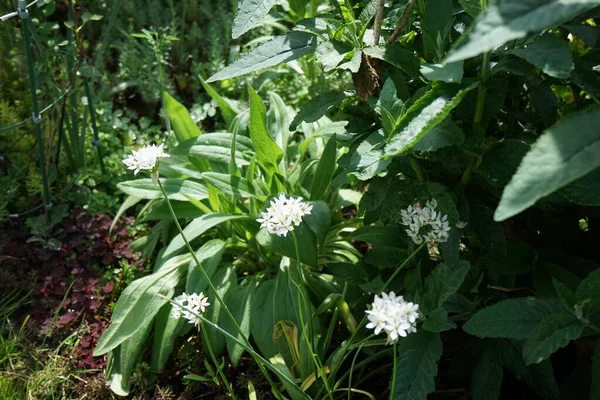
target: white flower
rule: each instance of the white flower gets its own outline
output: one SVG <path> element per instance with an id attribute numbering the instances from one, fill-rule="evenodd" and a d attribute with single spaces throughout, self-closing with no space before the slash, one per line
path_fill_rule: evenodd
<path id="1" fill-rule="evenodd" d="M 193 324 L 199 324 L 201 321 L 196 314 L 202 314 L 210 304 L 207 297 L 202 292 L 199 294 L 188 294 L 184 293 L 174 299 L 174 302 L 172 310 L 172 317 L 176 319 L 183 317 Z"/>
<path id="2" fill-rule="evenodd" d="M 142 170 L 153 172 L 156 168 L 159 158 L 170 157 L 169 155 L 164 152 L 164 144 L 160 144 L 159 146 L 153 145 L 145 146 L 134 152 L 122 161 L 127 165 L 128 169 L 133 170 L 135 175 Z"/>
<path id="3" fill-rule="evenodd" d="M 374 329 L 374 333 L 377 335 L 384 331 L 388 336 L 388 343 L 394 343 L 401 337 L 405 337 L 410 333 L 416 332 L 416 323 L 418 318 L 420 318 L 420 314 L 418 310 L 419 306 L 411 302 L 406 302 L 402 296 L 396 296 L 393 291 L 388 294 L 382 292 L 381 297 L 376 295 L 370 309 L 365 311 L 369 322 L 366 326 L 369 329 Z"/>
<path id="4" fill-rule="evenodd" d="M 441 243 L 446 242 L 449 238 L 450 228 L 447 215 L 442 215 L 441 211 L 436 211 L 438 204 L 434 198 L 426 202 L 426 207 L 421 207 L 419 203 L 414 205 L 409 205 L 406 210 L 401 210 L 401 224 L 407 226 L 406 233 L 416 244 L 420 244 L 424 242 L 431 243 Z"/>
<path id="5" fill-rule="evenodd" d="M 269 233 L 275 234 L 281 236 L 285 236 L 295 228 L 301 224 L 303 216 L 311 213 L 313 206 L 301 200 L 302 199 L 293 197 L 287 198 L 284 194 L 280 194 L 280 196 L 272 200 L 269 207 L 265 212 L 261 212 L 261 217 L 256 220 L 261 224 L 261 228 L 266 228 Z"/>

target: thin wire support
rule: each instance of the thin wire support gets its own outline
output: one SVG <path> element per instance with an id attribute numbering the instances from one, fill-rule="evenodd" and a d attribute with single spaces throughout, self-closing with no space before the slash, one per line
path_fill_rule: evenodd
<path id="1" fill-rule="evenodd" d="M 87 103 L 89 110 L 90 117 L 94 139 L 91 143 L 97 148 L 98 160 L 100 168 L 103 175 L 106 175 L 105 166 L 104 166 L 102 149 L 97 127 L 95 114 L 94 102 L 90 87 L 89 79 L 84 79 L 84 86 L 87 99 Z"/>

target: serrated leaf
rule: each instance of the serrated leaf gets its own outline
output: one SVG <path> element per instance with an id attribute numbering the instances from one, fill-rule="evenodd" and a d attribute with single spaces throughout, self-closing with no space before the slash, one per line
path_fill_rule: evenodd
<path id="1" fill-rule="evenodd" d="M 526 364 L 536 364 L 548 358 L 552 353 L 565 346 L 571 341 L 577 339 L 580 335 L 585 327 L 573 314 L 567 313 L 559 313 L 550 315 L 541 320 L 532 334 L 526 341 L 523 348 L 523 357 Z"/>
<path id="2" fill-rule="evenodd" d="M 427 398 L 427 395 L 435 390 L 435 383 L 434 379 L 437 374 L 437 363 L 441 356 L 442 352 L 442 344 L 439 334 L 420 331 L 421 332 L 409 335 L 398 342 L 398 361 L 397 359 L 395 390 L 393 396 L 394 400 L 423 400 Z"/>
<path id="3" fill-rule="evenodd" d="M 397 97 L 397 91 L 394 82 L 390 77 L 385 82 L 375 107 L 375 111 L 379 113 L 381 117 L 381 123 L 385 133 L 389 135 L 393 130 L 401 116 L 404 102 Z"/>
<path id="4" fill-rule="evenodd" d="M 207 80 L 208 83 L 235 77 L 297 59 L 307 54 L 314 52 L 317 43 L 315 35 L 307 33 L 294 31 L 282 36 L 279 36 L 264 44 L 254 49 L 241 58 L 215 74 Z"/>
<path id="5" fill-rule="evenodd" d="M 424 307 L 428 310 L 433 310 L 438 307 L 442 306 L 445 301 L 459 289 L 468 273 L 470 268 L 470 263 L 461 259 L 457 264 L 452 266 L 446 263 L 439 264 L 430 274 L 425 280 L 424 289 Z"/>
<path id="6" fill-rule="evenodd" d="M 511 40 L 522 38 L 533 32 L 539 32 L 556 26 L 571 19 L 579 14 L 592 8 L 598 4 L 598 0 L 530 0 L 526 2 L 519 0 L 505 0 L 492 3 L 479 15 L 474 24 L 464 36 L 464 39 L 459 40 L 447 58 L 445 62 L 454 62 L 466 59 L 494 49 Z"/>
<path id="7" fill-rule="evenodd" d="M 315 122 L 325 115 L 333 107 L 341 103 L 349 94 L 345 92 L 331 92 L 319 96 L 310 101 L 303 106 L 297 114 L 290 125 L 290 130 L 296 130 L 299 125 L 303 122 Z"/>
<path id="8" fill-rule="evenodd" d="M 232 38 L 236 39 L 249 30 L 262 24 L 264 19 L 274 5 L 279 2 L 276 0 L 240 0 L 236 14 L 233 22 L 232 31 Z"/>
<path id="9" fill-rule="evenodd" d="M 488 350 L 483 355 L 479 362 L 476 365 L 473 371 L 471 382 L 472 400 L 496 400 L 500 398 L 500 393 L 503 377 L 503 370 L 502 366 L 497 360 L 493 359 L 492 352 Z"/>
<path id="10" fill-rule="evenodd" d="M 349 152 L 340 158 L 339 165 L 347 170 L 349 174 L 353 175 L 360 180 L 367 180 L 384 171 L 391 162 L 391 160 L 382 158 L 383 154 L 383 147 L 385 143 L 384 133 L 380 130 L 369 135 L 365 139 L 358 143 L 353 144 Z"/>
<path id="11" fill-rule="evenodd" d="M 541 320 L 550 315 L 564 312 L 564 307 L 557 301 L 534 298 L 520 298 L 501 301 L 491 306 L 485 308 L 475 313 L 463 327 L 466 332 L 479 337 L 502 338 L 521 340 L 526 340 L 534 331 Z"/>
<path id="12" fill-rule="evenodd" d="M 454 123 L 450 117 L 449 117 L 433 128 L 419 141 L 411 149 L 418 151 L 432 152 L 444 147 L 455 145 L 461 145 L 465 139 L 464 132 Z"/>
<path id="13" fill-rule="evenodd" d="M 384 150 L 384 156 L 396 156 L 401 154 L 409 149 L 417 143 L 432 129 L 448 117 L 451 111 L 459 104 L 469 91 L 476 87 L 476 83 L 466 87 L 453 84 L 440 84 L 431 89 L 414 103 L 396 125 L 392 134 Z"/>
<path id="14" fill-rule="evenodd" d="M 449 330 L 456 328 L 456 324 L 448 319 L 448 314 L 445 309 L 441 308 L 437 308 L 428 315 L 426 320 L 423 322 L 422 327 L 425 330 L 430 332 L 437 333 Z"/>
<path id="15" fill-rule="evenodd" d="M 421 66 L 420 71 L 422 75 L 426 78 L 431 81 L 440 81 L 450 83 L 461 83 L 463 76 L 463 61 L 458 62 L 445 64 L 425 64 Z"/>
<path id="16" fill-rule="evenodd" d="M 420 65 L 419 58 L 411 51 L 404 48 L 398 43 L 394 43 L 386 46 L 368 47 L 364 48 L 363 51 L 368 56 L 385 61 L 394 66 L 401 69 L 409 76 L 418 76 L 419 74 Z"/>
<path id="17" fill-rule="evenodd" d="M 190 180 L 172 179 L 160 179 L 161 182 L 170 200 L 189 201 L 186 195 L 198 200 L 200 200 L 208 198 L 208 192 L 205 186 L 199 183 Z M 136 180 L 122 182 L 116 185 L 120 190 L 129 195 L 141 199 L 161 199 L 165 197 L 159 187 L 153 183 L 152 179 L 138 179 Z"/>
<path id="18" fill-rule="evenodd" d="M 525 48 L 521 49 L 508 50 L 506 53 L 522 58 L 534 65 L 548 75 L 560 79 L 565 79 L 569 77 L 574 68 L 573 56 L 567 41 L 560 38 L 553 34 L 546 34 L 539 37 Z"/>
<path id="19" fill-rule="evenodd" d="M 504 191 L 498 207 L 495 212 L 494 217 L 495 221 L 501 221 L 511 217 L 531 206 L 537 201 L 590 172 L 600 166 L 600 157 L 596 157 L 600 152 L 600 130 L 596 129 L 600 122 L 600 107 L 594 106 L 584 110 L 568 115 L 546 130 L 534 144 L 523 159 L 517 171 Z"/>

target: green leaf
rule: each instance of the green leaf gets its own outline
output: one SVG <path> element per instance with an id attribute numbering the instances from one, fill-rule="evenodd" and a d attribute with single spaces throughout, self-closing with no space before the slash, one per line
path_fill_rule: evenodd
<path id="1" fill-rule="evenodd" d="M 299 112 L 298 112 L 290 125 L 290 130 L 296 130 L 299 125 L 303 122 L 315 122 L 325 115 L 333 107 L 341 103 L 349 94 L 345 92 L 341 92 L 336 92 L 326 93 L 317 97 L 305 104 Z"/>
<path id="2" fill-rule="evenodd" d="M 166 202 L 158 200 L 152 204 L 147 214 L 143 215 L 143 221 L 160 220 L 171 220 L 172 216 Z M 201 216 L 205 213 L 193 204 L 189 202 L 171 201 L 171 204 L 178 218 L 189 218 L 193 219 Z"/>
<path id="3" fill-rule="evenodd" d="M 296 32 L 294 31 L 282 36 L 278 36 L 266 43 L 254 49 L 241 58 L 215 74 L 208 79 L 208 83 L 235 77 L 276 65 L 282 63 L 297 59 L 307 54 L 314 52 L 317 43 L 316 36 L 303 32 Z"/>
<path id="4" fill-rule="evenodd" d="M 240 340 L 244 341 L 242 335 L 248 339 L 250 335 L 250 323 L 252 308 L 252 299 L 256 288 L 252 278 L 247 278 L 241 285 L 228 290 L 225 302 L 240 328 L 239 332 L 229 317 L 225 315 L 221 322 L 225 330 Z M 229 338 L 226 338 L 226 344 L 230 359 L 235 368 L 238 364 L 245 349 L 238 343 Z"/>
<path id="5" fill-rule="evenodd" d="M 130 389 L 130 377 L 139 359 L 150 331 L 151 321 L 148 320 L 130 337 L 110 352 L 107 357 L 106 372 L 106 378 L 109 383 L 111 391 L 120 396 L 128 396 Z"/>
<path id="6" fill-rule="evenodd" d="M 425 330 L 430 332 L 437 333 L 449 330 L 456 328 L 456 324 L 448 319 L 448 313 L 442 308 L 437 308 L 430 313 L 425 321 L 423 322 L 422 327 Z"/>
<path id="7" fill-rule="evenodd" d="M 388 78 L 385 82 L 375 107 L 375 111 L 379 113 L 381 117 L 381 123 L 385 133 L 387 136 L 391 133 L 402 115 L 402 113 L 404 102 L 398 98 L 396 87 L 392 79 Z"/>
<path id="8" fill-rule="evenodd" d="M 569 77 L 574 68 L 573 56 L 568 42 L 553 34 L 545 34 L 536 39 L 533 43 L 529 44 L 526 48 L 510 50 L 505 53 L 514 55 L 523 59 L 534 65 L 548 75 L 560 79 L 565 79 Z"/>
<path id="9" fill-rule="evenodd" d="M 197 258 L 209 279 L 211 278 L 217 269 L 223 255 L 225 248 L 225 242 L 219 239 L 212 239 L 204 244 L 197 252 Z M 204 292 L 208 285 L 208 281 L 206 280 L 204 275 L 194 260 L 189 263 L 185 291 L 187 294 Z"/>
<path id="10" fill-rule="evenodd" d="M 404 48 L 398 43 L 394 43 L 386 46 L 371 47 L 367 47 L 362 50 L 365 54 L 374 58 L 382 60 L 402 70 L 409 76 L 418 76 L 419 74 L 420 65 L 419 58 L 411 51 Z"/>
<path id="11" fill-rule="evenodd" d="M 258 163 L 267 171 L 267 174 L 272 174 L 278 171 L 278 164 L 283 156 L 283 150 L 278 147 L 276 143 L 271 137 L 267 129 L 266 120 L 266 108 L 260 97 L 256 93 L 252 87 L 248 85 L 250 109 L 250 125 L 249 123 L 250 136 L 255 150 Z"/>
<path id="12" fill-rule="evenodd" d="M 301 262 L 314 267 L 318 266 L 317 240 L 315 235 L 307 225 L 304 223 L 294 229 L 294 233 L 298 241 Z M 296 252 L 292 236 L 283 237 L 273 234 L 268 233 L 267 229 L 262 229 L 256 234 L 256 239 L 259 244 L 268 250 L 296 260 Z"/>
<path id="13" fill-rule="evenodd" d="M 349 174 L 353 175 L 360 180 L 367 180 L 386 170 L 387 166 L 391 163 L 390 159 L 383 159 L 383 148 L 385 144 L 385 137 L 382 131 L 380 130 L 371 134 L 358 143 L 353 144 L 349 152 L 340 158 L 338 162 L 340 166 L 346 169 Z"/>
<path id="14" fill-rule="evenodd" d="M 201 75 L 198 75 L 200 81 L 203 87 L 207 93 L 217 104 L 219 108 L 228 127 L 230 127 L 234 119 L 240 112 L 238 108 L 233 106 L 227 99 L 219 95 L 219 93 L 210 85 L 205 81 Z"/>
<path id="15" fill-rule="evenodd" d="M 473 370 L 471 385 L 472 396 L 473 400 L 496 400 L 500 398 L 500 394 L 503 377 L 503 369 L 501 364 L 492 358 L 492 352 L 488 350 L 484 354 Z"/>
<path id="16" fill-rule="evenodd" d="M 600 130 L 596 129 L 600 121 L 600 107 L 594 106 L 569 115 L 563 118 L 543 133 L 523 159 L 517 171 L 504 191 L 498 207 L 495 212 L 494 219 L 499 222 L 515 215 L 531 206 L 537 201 L 590 172 L 600 166 L 600 157 L 596 157 L 600 152 Z"/>
<path id="17" fill-rule="evenodd" d="M 247 179 L 241 177 L 233 176 L 229 174 L 225 174 L 212 172 L 207 172 L 203 174 L 204 181 L 213 186 L 221 192 L 227 195 L 236 197 L 237 198 L 243 197 L 248 198 L 253 198 L 257 196 L 254 187 L 249 183 Z"/>
<path id="18" fill-rule="evenodd" d="M 581 281 L 577 288 L 575 293 L 578 304 L 583 305 L 589 312 L 588 318 L 596 315 L 600 313 L 600 268 L 599 268 L 589 273 L 587 277 Z M 592 318 L 594 323 L 596 318 Z M 600 315 L 598 319 L 600 323 Z"/>
<path id="19" fill-rule="evenodd" d="M 398 341 L 398 353 L 395 388 L 393 396 L 394 400 L 425 400 L 428 394 L 435 390 L 435 383 L 434 379 L 437 374 L 437 363 L 441 356 L 442 352 L 442 344 L 439 333 L 431 333 L 423 331 L 409 335 L 405 338 Z"/>
<path id="20" fill-rule="evenodd" d="M 600 40 L 600 26 L 582 25 L 564 25 L 562 26 L 573 34 L 573 35 L 582 40 L 590 47 L 596 47 L 596 46 Z"/>
<path id="21" fill-rule="evenodd" d="M 187 109 L 183 105 L 178 102 L 165 91 L 163 94 L 163 99 L 166 111 L 171 121 L 172 127 L 178 142 L 182 142 L 200 135 L 202 133 L 199 127 L 192 120 Z"/>
<path id="22" fill-rule="evenodd" d="M 449 117 L 429 131 L 423 138 L 412 147 L 412 149 L 418 151 L 433 152 L 441 148 L 456 145 L 460 145 L 465 141 L 465 136 L 462 130 L 454 123 L 450 117 Z"/>
<path id="23" fill-rule="evenodd" d="M 553 278 L 552 281 L 557 294 L 563 305 L 567 310 L 573 311 L 576 304 L 577 303 L 575 294 L 566 286 L 557 279 Z"/>
<path id="24" fill-rule="evenodd" d="M 458 291 L 469 271 L 470 267 L 470 263 L 461 259 L 456 265 L 452 266 L 447 263 L 441 263 L 433 270 L 425 280 L 424 289 L 424 300 L 423 304 L 426 310 L 433 310 L 438 307 L 442 306 L 445 301 L 452 295 Z"/>
<path id="25" fill-rule="evenodd" d="M 270 134 L 277 144 L 282 149 L 287 149 L 289 142 L 290 132 L 289 128 L 291 119 L 295 116 L 295 112 L 292 108 L 287 106 L 281 97 L 276 92 L 268 91 L 270 108 L 267 112 L 267 123 Z"/>
<path id="26" fill-rule="evenodd" d="M 163 370 L 172 352 L 176 338 L 186 321 L 182 318 L 176 319 L 171 316 L 172 308 L 172 304 L 167 304 L 161 309 L 157 315 L 154 326 L 154 334 L 152 352 L 151 362 L 150 366 L 152 371 L 158 372 Z"/>
<path id="27" fill-rule="evenodd" d="M 230 288 L 237 287 L 237 280 L 235 272 L 232 266 L 228 266 L 223 268 L 219 268 L 211 279 L 220 297 L 224 299 Z M 206 318 L 212 322 L 220 326 L 224 326 L 224 321 L 229 318 L 222 310 L 223 306 L 216 298 L 215 292 L 210 287 L 207 294 L 209 299 L 213 299 L 212 303 L 206 312 Z M 207 324 L 203 329 L 206 329 L 209 340 L 215 354 L 219 355 L 223 353 L 226 347 L 225 336 L 215 328 Z"/>
<path id="28" fill-rule="evenodd" d="M 581 334 L 585 326 L 572 314 L 569 313 L 551 314 L 543 319 L 542 319 L 525 343 L 523 349 L 523 357 L 526 365 L 538 363 L 548 358 L 552 353 L 565 346 L 571 341 L 577 339 Z"/>
<path id="29" fill-rule="evenodd" d="M 451 0 L 426 0 L 419 3 L 422 5 L 421 12 L 421 22 L 420 26 L 422 31 L 425 50 L 437 60 L 441 60 L 444 55 L 447 43 L 452 29 L 454 8 Z"/>
<path id="30" fill-rule="evenodd" d="M 590 394 L 591 394 L 590 399 L 593 400 L 600 400 L 600 339 L 597 339 L 594 344 L 594 350 L 592 358 L 592 382 Z"/>
<path id="31" fill-rule="evenodd" d="M 324 149 L 316 169 L 311 190 L 311 200 L 320 200 L 324 199 L 325 194 L 331 182 L 336 165 L 337 145 L 337 138 L 335 134 L 327 141 Z"/>
<path id="32" fill-rule="evenodd" d="M 246 215 L 229 215 L 213 213 L 214 214 L 207 214 L 195 219 L 184 228 L 183 232 L 186 239 L 190 242 L 212 228 L 224 222 L 249 217 Z M 185 246 L 185 242 L 179 233 L 175 238 L 172 239 L 162 256 L 162 260 L 167 259 Z"/>
<path id="33" fill-rule="evenodd" d="M 564 307 L 556 301 L 534 298 L 519 298 L 501 301 L 491 306 L 485 308 L 475 313 L 463 327 L 466 332 L 479 337 L 506 338 L 520 340 L 527 340 L 535 330 L 541 320 L 550 315 L 564 312 Z"/>
<path id="34" fill-rule="evenodd" d="M 597 0 L 530 0 L 526 2 L 519 0 L 505 0 L 492 3 L 480 14 L 475 23 L 464 36 L 464 39 L 459 40 L 445 62 L 454 62 L 466 59 L 494 49 L 511 40 L 522 38 L 533 32 L 539 32 L 559 25 L 564 22 L 568 21 L 579 14 L 592 8 L 598 4 Z"/>
<path id="35" fill-rule="evenodd" d="M 240 0 L 236 14 L 233 22 L 232 31 L 232 38 L 236 39 L 249 30 L 255 27 L 262 25 L 264 19 L 274 5 L 277 4 L 277 0 Z"/>
<path id="36" fill-rule="evenodd" d="M 173 295 L 175 288 L 179 281 L 181 272 L 179 267 L 190 259 L 188 255 L 179 257 L 167 266 L 148 276 L 135 280 L 123 291 L 116 304 L 111 320 L 111 324 L 101 337 L 94 351 L 94 356 L 102 355 L 114 349 L 137 332 L 142 327 L 154 318 L 167 301 L 157 295 L 160 294 L 169 298 Z"/>
<path id="37" fill-rule="evenodd" d="M 576 204 L 588 206 L 600 206 L 600 168 L 587 174 L 561 189 L 558 193 L 569 201 Z"/>
<path id="38" fill-rule="evenodd" d="M 338 66 L 338 65 L 353 48 L 346 43 L 340 42 L 333 40 L 327 40 L 318 44 L 315 50 L 315 55 L 317 59 L 322 65 L 324 72 L 329 72 Z"/>
<path id="39" fill-rule="evenodd" d="M 208 198 L 208 192 L 205 186 L 199 183 L 190 180 L 172 179 L 160 179 L 167 195 L 170 200 L 189 201 L 186 195 L 198 200 L 200 200 Z M 141 199 L 163 199 L 164 196 L 158 185 L 155 185 L 151 179 L 136 179 L 138 180 L 127 181 L 117 184 L 117 187 L 126 194 Z"/>
<path id="40" fill-rule="evenodd" d="M 273 312 L 273 308 L 275 280 L 268 280 L 260 284 L 257 289 L 256 293 L 253 297 L 252 314 L 250 325 L 251 334 L 260 351 L 265 358 L 270 358 L 276 355 L 279 351 L 278 345 L 274 342 L 273 338 L 275 323 Z"/>
<path id="41" fill-rule="evenodd" d="M 311 214 L 303 216 L 304 222 L 316 236 L 317 242 L 320 247 L 324 245 L 327 236 L 331 225 L 331 213 L 327 204 L 323 201 L 312 201 L 308 203 L 312 206 Z M 300 246 L 301 251 L 304 251 L 304 247 Z M 290 258 L 295 258 L 295 256 Z"/>
<path id="42" fill-rule="evenodd" d="M 465 11 L 472 17 L 477 17 L 481 11 L 482 7 L 481 6 L 481 1 L 479 0 L 459 0 L 459 2 L 462 6 Z"/>
<path id="43" fill-rule="evenodd" d="M 191 157 L 200 157 L 203 159 L 224 164 L 229 164 L 231 160 L 231 150 L 233 134 L 229 133 L 208 133 L 182 142 L 171 151 L 171 155 L 181 155 Z M 242 166 L 249 165 L 250 156 L 246 156 L 241 152 L 250 152 L 252 149 L 252 143 L 248 138 L 238 135 L 236 136 L 236 150 L 235 161 L 238 166 Z"/>
<path id="44" fill-rule="evenodd" d="M 454 84 L 439 84 L 431 89 L 414 103 L 396 125 L 384 150 L 384 156 L 397 156 L 409 149 L 417 143 L 432 129 L 447 118 L 451 111 L 459 104 L 469 91 L 476 87 L 476 83 L 466 87 Z"/>
<path id="45" fill-rule="evenodd" d="M 426 64 L 422 65 L 420 69 L 420 73 L 426 78 L 431 81 L 440 81 L 450 83 L 461 83 L 463 76 L 463 63 L 461 60 L 460 62 L 444 64 Z"/>

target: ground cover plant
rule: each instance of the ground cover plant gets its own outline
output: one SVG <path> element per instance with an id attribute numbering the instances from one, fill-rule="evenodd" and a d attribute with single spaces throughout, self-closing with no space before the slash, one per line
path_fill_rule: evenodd
<path id="1" fill-rule="evenodd" d="M 184 1 L 180 12 L 168 1 L 162 18 L 183 21 L 183 35 L 173 36 L 179 22 L 135 32 L 157 72 L 140 93 L 146 104 L 153 101 L 147 127 L 157 134 L 119 153 L 120 181 L 116 186 L 125 196 L 113 219 L 117 227 L 123 217 L 145 226 L 131 246 L 145 258 L 129 253 L 146 272 L 129 273 L 113 298 L 108 321 L 87 332 L 84 360 L 94 369 L 106 361 L 104 373 L 93 384 L 111 388 L 101 396 L 169 395 L 238 398 L 316 399 L 537 398 L 549 399 L 596 398 L 600 395 L 600 258 L 597 253 L 600 194 L 600 89 L 598 41 L 600 2 L 593 0 L 514 0 L 302 1 L 239 0 L 230 27 L 218 28 L 247 45 L 217 68 L 183 67 L 172 60 L 193 52 L 185 15 L 194 7 Z M 38 246 L 58 247 L 41 220 L 28 221 Z M 199 109 L 189 91 L 202 91 L 205 105 Z M 22 391 L 22 382 L 6 379 L 7 390 Z M 184 75 L 198 80 L 166 79 Z M 90 224 L 107 224 L 105 219 L 91 220 Z M 115 228 L 113 238 L 126 234 Z M 13 308 L 28 311 L 18 302 Z"/>

